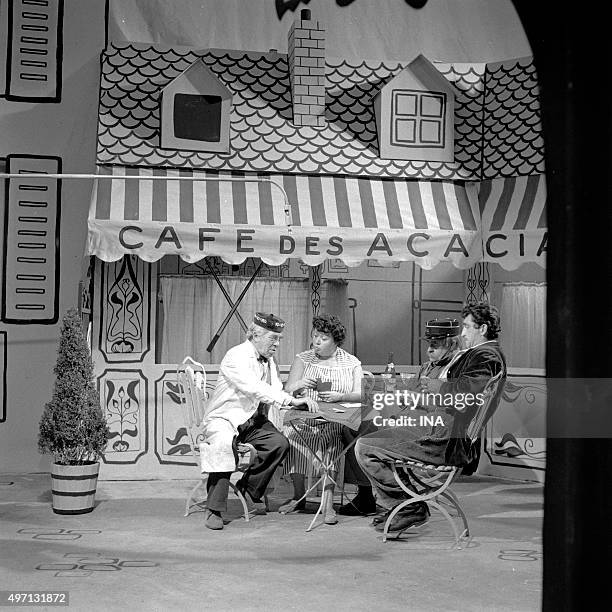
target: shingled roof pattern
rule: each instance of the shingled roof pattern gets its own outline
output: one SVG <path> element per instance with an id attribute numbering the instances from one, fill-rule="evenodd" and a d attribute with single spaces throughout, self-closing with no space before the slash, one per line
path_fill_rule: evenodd
<path id="1" fill-rule="evenodd" d="M 198 52 L 191 49 L 167 48 L 134 44 L 115 44 L 108 47 L 102 58 L 98 136 L 98 163 L 137 166 L 181 167 L 280 173 L 337 174 L 415 178 L 473 180 L 544 172 L 535 69 L 529 59 L 487 66 L 485 87 L 485 64 L 462 64 L 436 63 L 436 67 L 455 86 L 455 163 L 413 162 L 379 159 L 372 99 L 381 87 L 402 70 L 405 65 L 398 63 L 366 62 L 356 65 L 343 61 L 327 61 L 326 128 L 296 127 L 291 123 L 291 102 L 286 55 L 218 51 Z M 233 93 L 230 154 L 208 153 L 159 148 L 159 98 L 164 87 L 185 70 L 199 57 Z M 483 126 L 483 100 L 487 107 Z"/>
<path id="2" fill-rule="evenodd" d="M 484 92 L 484 80 L 485 64 L 459 64 L 441 63 L 435 62 L 435 67 L 456 87 L 455 126 L 455 160 L 476 174 L 480 173 L 482 138 L 482 111 Z"/>
<path id="3" fill-rule="evenodd" d="M 544 173 L 544 146 L 540 116 L 539 91 L 535 67 L 530 57 L 516 60 L 487 65 L 485 91 L 484 137 L 483 146 L 483 179 L 497 178 Z"/>
<path id="4" fill-rule="evenodd" d="M 475 97 L 483 95 L 463 75 L 455 74 L 454 82 L 457 89 L 455 149 L 456 163 L 414 162 L 379 159 L 372 99 L 382 85 L 402 70 L 403 65 L 366 62 L 356 65 L 343 61 L 327 62 L 326 128 L 296 127 L 291 122 L 291 105 L 287 61 L 285 55 L 211 51 L 205 52 L 129 44 L 116 44 L 108 47 L 102 58 L 97 163 L 136 166 L 182 167 L 264 172 L 330 174 L 472 180 L 479 179 L 479 161 L 474 144 L 473 121 Z M 199 57 L 233 93 L 233 102 L 230 120 L 231 150 L 229 154 L 222 154 L 161 149 L 159 145 L 159 99 L 162 89 Z"/>

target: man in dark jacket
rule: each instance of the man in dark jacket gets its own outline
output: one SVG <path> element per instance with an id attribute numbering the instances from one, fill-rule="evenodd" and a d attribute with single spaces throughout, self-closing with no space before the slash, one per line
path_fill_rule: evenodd
<path id="1" fill-rule="evenodd" d="M 360 438 L 355 446 L 355 455 L 360 466 L 372 484 L 377 504 L 386 510 L 374 517 L 373 524 L 378 530 L 382 530 L 387 516 L 394 507 L 408 497 L 396 482 L 391 465 L 397 459 L 407 458 L 435 465 L 465 465 L 474 459 L 474 449 L 466 434 L 467 429 L 478 408 L 474 399 L 481 393 L 490 379 L 501 371 L 506 376 L 506 362 L 497 340 L 500 329 L 498 309 L 482 302 L 465 306 L 462 311 L 462 337 L 465 350 L 449 368 L 446 379 L 422 379 L 420 391 L 430 397 L 444 398 L 442 404 L 436 407 L 436 411 L 444 414 L 443 425 L 437 424 L 424 432 L 422 427 L 399 426 L 385 428 Z M 396 532 L 425 522 L 429 513 L 427 505 L 423 502 L 408 505 L 397 513 L 390 525 L 389 532 Z M 489 405 L 494 409 L 497 405 L 503 386 L 499 385 L 497 394 Z M 472 402 L 462 401 L 472 397 Z"/>
<path id="2" fill-rule="evenodd" d="M 428 344 L 427 352 L 428 360 L 422 364 L 415 378 L 409 381 L 407 388 L 414 391 L 423 377 L 432 378 L 445 377 L 452 361 L 454 361 L 462 346 L 461 325 L 457 319 L 446 318 L 436 319 L 426 321 L 425 334 L 421 339 Z M 347 453 L 345 457 L 344 482 L 357 485 L 358 493 L 354 498 L 339 508 L 338 513 L 342 515 L 358 516 L 375 514 L 377 510 L 376 502 L 372 489 L 370 481 L 360 468 L 355 456 L 353 447 Z M 379 429 L 371 420 L 363 420 L 357 432 L 344 426 L 341 433 L 346 447 L 357 438 L 373 433 Z"/>

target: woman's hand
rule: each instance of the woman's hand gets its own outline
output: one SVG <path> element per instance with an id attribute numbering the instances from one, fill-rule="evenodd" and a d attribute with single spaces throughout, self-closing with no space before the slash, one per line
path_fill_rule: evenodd
<path id="1" fill-rule="evenodd" d="M 312 389 L 316 388 L 317 383 L 317 379 L 308 378 L 304 378 L 299 381 L 299 382 L 302 387 Z"/>
<path id="2" fill-rule="evenodd" d="M 321 399 L 326 402 L 337 402 L 341 401 L 343 394 L 339 392 L 335 391 L 322 391 L 318 393 L 318 394 Z"/>
<path id="3" fill-rule="evenodd" d="M 316 388 L 317 381 L 315 379 L 307 378 L 303 378 L 295 381 L 291 386 L 286 389 L 295 396 L 299 396 L 303 395 L 306 388 L 312 389 Z"/>

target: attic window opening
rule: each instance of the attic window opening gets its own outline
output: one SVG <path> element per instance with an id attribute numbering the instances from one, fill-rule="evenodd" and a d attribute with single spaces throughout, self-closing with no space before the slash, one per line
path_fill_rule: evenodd
<path id="1" fill-rule="evenodd" d="M 222 100 L 221 96 L 209 95 L 176 93 L 174 97 L 173 119 L 174 127 L 174 134 L 176 138 L 194 140 L 206 142 L 220 142 L 221 136 Z"/>
<path id="2" fill-rule="evenodd" d="M 445 131 L 444 118 L 446 106 L 446 94 L 435 92 L 426 92 L 415 90 L 398 89 L 393 91 L 393 111 L 391 145 L 436 148 L 443 148 L 445 144 Z"/>

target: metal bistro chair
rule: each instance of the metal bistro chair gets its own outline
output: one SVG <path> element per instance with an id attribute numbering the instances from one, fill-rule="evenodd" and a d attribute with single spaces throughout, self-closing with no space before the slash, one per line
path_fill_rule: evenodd
<path id="1" fill-rule="evenodd" d="M 461 549 L 461 542 L 469 538 L 469 528 L 467 518 L 456 495 L 449 488 L 461 470 L 463 466 L 449 465 L 430 465 L 406 458 L 401 460 L 396 460 L 392 466 L 394 476 L 397 483 L 409 497 L 393 509 L 385 523 L 383 533 L 383 542 L 387 540 L 388 529 L 395 515 L 402 509 L 411 504 L 419 502 L 426 502 L 438 510 L 451 524 L 455 537 L 455 544 Z M 486 423 L 496 409 L 501 392 L 498 386 L 506 381 L 502 371 L 488 381 L 483 391 L 484 398 L 469 425 L 466 434 L 472 444 L 476 444 Z M 443 504 L 449 506 L 456 511 L 456 518 L 460 517 L 463 524 L 463 531 L 460 532 L 455 521 Z M 408 488 L 404 481 L 412 483 L 416 490 Z"/>
<path id="2" fill-rule="evenodd" d="M 206 394 L 206 372 L 202 364 L 187 356 L 177 368 L 177 382 L 184 422 L 190 442 L 191 452 L 199 467 L 200 460 L 199 453 L 200 445 L 205 439 L 202 423 L 205 414 Z M 248 468 L 257 456 L 255 448 L 249 444 L 238 444 L 238 463 L 235 473 L 242 473 Z M 195 507 L 199 511 L 203 511 L 205 507 L 205 495 L 196 501 L 196 495 L 200 489 L 206 485 L 206 477 L 202 476 L 200 480 L 190 492 L 186 502 L 185 516 L 189 516 Z M 249 522 L 249 512 L 246 500 L 234 483 L 230 482 L 230 486 L 242 504 L 245 520 Z"/>

